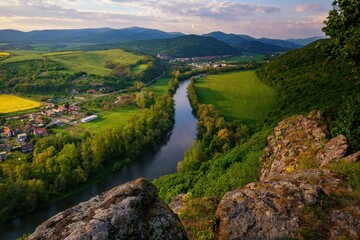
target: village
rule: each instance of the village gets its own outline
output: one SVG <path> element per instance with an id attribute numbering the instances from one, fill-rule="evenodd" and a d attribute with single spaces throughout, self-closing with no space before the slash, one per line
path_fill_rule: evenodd
<path id="1" fill-rule="evenodd" d="M 87 114 L 80 106 L 65 104 L 58 106 L 52 103 L 44 103 L 39 112 L 37 112 L 21 115 L 6 118 L 2 120 L 0 127 L 0 162 L 5 161 L 7 158 L 20 155 L 19 153 L 25 154 L 30 153 L 34 150 L 34 144 L 36 140 L 45 136 L 51 133 L 51 128 L 56 127 L 64 127 L 68 125 L 72 125 L 74 126 L 97 119 L 97 115 L 91 115 L 87 116 Z"/>

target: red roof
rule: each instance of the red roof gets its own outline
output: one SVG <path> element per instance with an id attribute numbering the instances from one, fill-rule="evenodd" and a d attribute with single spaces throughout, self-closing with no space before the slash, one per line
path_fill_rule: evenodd
<path id="1" fill-rule="evenodd" d="M 6 135 L 10 134 L 11 133 L 11 129 L 9 127 L 5 127 L 4 131 Z"/>
<path id="2" fill-rule="evenodd" d="M 38 136 L 43 136 L 47 134 L 47 130 L 44 128 L 38 128 L 34 130 L 34 134 Z"/>

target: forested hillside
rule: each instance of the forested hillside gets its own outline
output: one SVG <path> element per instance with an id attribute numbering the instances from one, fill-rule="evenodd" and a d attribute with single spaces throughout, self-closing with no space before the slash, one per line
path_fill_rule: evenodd
<path id="1" fill-rule="evenodd" d="M 225 43 L 215 39 L 211 37 L 205 37 L 193 35 L 188 35 L 175 38 L 167 39 L 147 40 L 130 42 L 121 44 L 120 46 L 126 49 L 143 53 L 155 55 L 159 54 L 163 56 L 174 58 L 191 57 L 209 56 L 222 55 L 235 55 L 240 53 L 240 51 L 230 46 Z"/>
<path id="2" fill-rule="evenodd" d="M 326 40 L 322 40 L 309 45 L 300 50 L 294 50 L 275 59 L 265 66 L 258 70 L 258 76 L 267 84 L 275 88 L 278 95 L 278 106 L 276 110 L 272 112 L 268 120 L 269 123 L 276 122 L 289 115 L 305 113 L 315 109 L 323 110 L 328 116 L 331 123 L 331 135 L 336 136 L 342 132 L 348 138 L 354 151 L 360 149 L 360 123 L 359 119 L 360 113 L 360 88 L 359 75 L 353 71 L 352 65 L 341 59 L 337 59 L 330 57 L 327 51 L 325 50 L 329 42 Z"/>

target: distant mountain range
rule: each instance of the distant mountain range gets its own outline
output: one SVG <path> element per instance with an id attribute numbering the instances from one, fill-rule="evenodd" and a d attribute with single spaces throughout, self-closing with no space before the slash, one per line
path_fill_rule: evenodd
<path id="1" fill-rule="evenodd" d="M 292 39 L 284 40 L 265 38 L 261 38 L 257 39 L 247 35 L 228 34 L 221 32 L 212 32 L 201 36 L 193 35 L 186 35 L 182 33 L 165 32 L 160 30 L 134 27 L 129 28 L 119 29 L 106 28 L 63 30 L 39 30 L 28 32 L 23 32 L 15 30 L 0 30 L 0 43 L 24 43 L 28 44 L 41 43 L 50 43 L 54 44 L 71 43 L 84 43 L 84 45 L 92 45 L 92 49 L 108 47 L 120 47 L 144 53 L 172 57 L 187 57 L 217 55 L 235 55 L 241 52 L 260 53 L 266 53 L 285 52 L 291 49 L 300 48 L 305 45 L 321 38 L 322 37 L 315 37 L 303 39 Z"/>
<path id="2" fill-rule="evenodd" d="M 138 40 L 155 39 L 171 38 L 183 35 L 182 33 L 169 33 L 154 29 L 150 29 L 135 27 L 119 29 L 104 28 L 90 29 L 57 30 L 39 30 L 28 32 L 24 32 L 13 30 L 0 30 L 0 42 L 7 42 L 46 43 L 50 42 L 77 43 L 92 43 L 96 44 L 103 43 L 118 43 Z"/>

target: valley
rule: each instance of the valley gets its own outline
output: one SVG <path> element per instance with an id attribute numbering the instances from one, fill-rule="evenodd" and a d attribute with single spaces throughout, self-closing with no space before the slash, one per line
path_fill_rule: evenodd
<path id="1" fill-rule="evenodd" d="M 10 29 L 0 30 L 0 239 L 63 239 L 67 238 L 112 239 L 358 239 L 360 235 L 360 82 L 358 1 L 333 1 L 332 9 L 325 20 L 326 4 L 293 2 L 276 6 L 269 3 L 239 3 L 235 0 L 213 2 L 209 1 L 172 1 L 164 4 L 157 2 L 93 2 L 84 10 L 83 1 L 51 3 L 17 3 L 14 9 L 19 6 L 51 12 L 61 8 L 69 16 L 76 12 L 78 17 L 72 21 L 72 29 L 34 30 L 22 31 Z M 165 18 L 159 26 L 169 31 L 137 27 L 117 29 L 103 26 L 126 24 L 129 19 L 135 23 L 139 18 L 149 26 Z M 217 32 L 219 25 L 224 30 L 235 29 L 238 33 Z M 87 22 L 96 28 L 74 28 Z M 318 37 L 320 22 L 326 37 Z M 176 31 L 186 28 L 189 35 Z M 114 13 L 120 6 L 127 10 Z M 95 21 L 105 16 L 107 21 Z M 188 19 L 195 20 L 187 27 Z"/>

